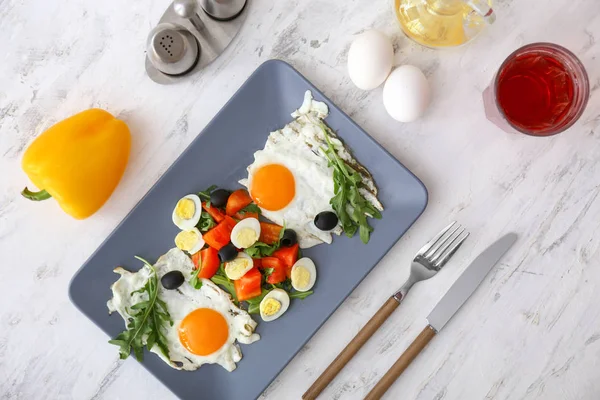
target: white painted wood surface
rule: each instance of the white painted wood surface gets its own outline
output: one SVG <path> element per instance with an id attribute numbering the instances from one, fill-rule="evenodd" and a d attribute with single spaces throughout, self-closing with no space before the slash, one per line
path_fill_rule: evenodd
<path id="1" fill-rule="evenodd" d="M 277 1 L 251 0 L 246 23 L 231 48 L 207 70 L 173 86 L 158 86 L 146 77 L 143 66 L 145 36 L 157 22 L 169 1 L 82 1 L 0 0 L 0 399 L 122 399 L 173 398 L 172 394 L 133 360 L 118 361 L 116 349 L 106 343 L 107 338 L 70 304 L 66 290 L 71 276 L 260 63 L 274 57 L 290 62 L 426 183 L 431 196 L 427 211 L 263 394 L 265 399 L 297 399 L 408 274 L 408 261 L 425 241 L 453 218 L 465 225 L 473 234 L 450 264 L 434 279 L 414 287 L 407 300 L 323 394 L 324 399 L 361 399 L 424 327 L 426 315 L 474 256 L 505 231 L 517 231 L 522 238 L 466 305 L 388 392 L 388 399 L 449 400 L 488 399 L 600 399 L 600 57 L 600 3 L 596 0 L 508 0 L 495 2 L 498 22 L 469 46 L 437 52 L 417 46 L 399 33 L 389 1 L 311 0 Z M 126 120 L 134 134 L 131 160 L 124 179 L 104 209 L 84 222 L 71 220 L 52 201 L 31 205 L 17 194 L 27 182 L 19 161 L 28 142 L 56 121 L 91 106 L 103 107 Z M 535 41 L 558 42 L 576 53 L 588 69 L 592 90 L 589 106 L 579 122 L 568 131 L 550 139 L 505 134 L 485 119 L 481 95 L 501 61 L 518 46 Z M 398 63 L 411 63 L 423 69 L 431 82 L 435 99 L 425 118 L 410 124 L 395 123 L 382 108 L 381 88 L 366 93 L 353 87 L 346 73 L 345 58 L 352 35 L 371 26 L 393 35 Z"/>

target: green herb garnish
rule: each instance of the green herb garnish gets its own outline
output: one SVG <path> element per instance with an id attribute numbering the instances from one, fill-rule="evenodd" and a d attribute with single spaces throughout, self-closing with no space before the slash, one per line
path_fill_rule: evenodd
<path id="1" fill-rule="evenodd" d="M 275 269 L 273 268 L 267 268 L 263 269 L 264 273 L 264 277 L 267 278 L 273 273 Z"/>
<path id="2" fill-rule="evenodd" d="M 293 288 L 291 284 L 291 280 L 289 278 L 284 281 L 280 283 L 270 285 L 274 288 L 284 289 L 283 290 L 289 293 L 291 292 Z"/>
<path id="3" fill-rule="evenodd" d="M 210 187 L 203 191 L 198 192 L 198 196 L 202 199 L 205 200 L 207 207 L 210 207 L 210 197 L 211 193 L 218 187 L 215 185 L 211 185 Z"/>
<path id="4" fill-rule="evenodd" d="M 119 334 L 116 338 L 109 341 L 109 343 L 119 346 L 119 354 L 121 359 L 126 359 L 133 349 L 134 355 L 138 361 L 142 361 L 143 357 L 144 337 L 146 349 L 150 351 L 156 343 L 162 354 L 168 358 L 169 354 L 166 337 L 162 331 L 163 324 L 173 324 L 165 302 L 158 297 L 158 278 L 154 267 L 147 261 L 140 257 L 135 257 L 141 261 L 150 269 L 152 273 L 143 287 L 131 293 L 147 294 L 147 299 L 133 305 L 129 311 L 130 317 L 127 324 L 127 329 Z"/>
<path id="5" fill-rule="evenodd" d="M 348 237 L 353 237 L 357 231 L 363 243 L 368 243 L 373 228 L 368 224 L 367 217 L 381 219 L 381 214 L 372 204 L 368 202 L 360 192 L 359 189 L 362 184 L 362 177 L 356 170 L 347 164 L 340 158 L 332 144 L 329 135 L 331 129 L 321 122 L 321 127 L 324 133 L 327 144 L 327 148 L 321 148 L 331 167 L 334 169 L 333 177 L 334 181 L 334 197 L 329 201 L 338 216 L 342 228 Z"/>
<path id="6" fill-rule="evenodd" d="M 255 204 L 253 202 L 238 212 L 240 215 L 244 215 L 247 213 L 255 213 L 260 215 L 261 213 L 261 209 Z"/>
<path id="7" fill-rule="evenodd" d="M 314 293 L 312 290 L 308 290 L 310 291 L 302 292 L 294 292 L 289 294 L 290 299 L 291 298 L 298 299 L 304 299 Z"/>
<path id="8" fill-rule="evenodd" d="M 198 276 L 202 266 L 202 262 L 201 257 L 198 257 L 198 264 L 197 269 L 192 272 L 192 275 L 189 282 L 191 286 L 198 290 L 202 287 L 202 280 Z"/>
<path id="9" fill-rule="evenodd" d="M 269 245 L 265 243 L 257 241 L 254 245 L 244 250 L 246 254 L 253 258 L 259 258 L 271 256 L 275 250 L 279 249 L 279 243 L 273 244 L 274 245 Z"/>
<path id="10" fill-rule="evenodd" d="M 211 217 L 209 213 L 203 210 L 202 210 L 199 222 L 196 226 L 201 232 L 206 232 L 212 228 L 217 225 L 213 218 Z"/>
<path id="11" fill-rule="evenodd" d="M 223 268 L 223 264 L 221 264 L 217 272 L 211 279 L 212 282 L 225 288 L 231 295 L 236 305 L 238 302 L 233 282 L 227 277 L 225 273 Z"/>
<path id="12" fill-rule="evenodd" d="M 248 304 L 248 313 L 252 314 L 256 314 L 260 312 L 260 304 L 263 299 L 270 291 L 271 290 L 266 289 L 262 289 L 262 291 L 260 295 L 246 301 Z"/>

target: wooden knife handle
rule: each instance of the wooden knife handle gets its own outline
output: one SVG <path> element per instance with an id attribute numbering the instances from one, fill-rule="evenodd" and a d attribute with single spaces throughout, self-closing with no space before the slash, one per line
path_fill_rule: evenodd
<path id="1" fill-rule="evenodd" d="M 379 400 L 409 365 L 430 341 L 435 336 L 436 331 L 429 325 L 423 329 L 423 330 L 382 378 L 374 387 L 365 398 L 365 400 Z"/>
<path id="2" fill-rule="evenodd" d="M 301 398 L 305 400 L 314 400 L 328 385 L 359 350 L 378 329 L 389 316 L 399 305 L 399 301 L 392 297 L 390 297 L 344 349 L 311 386 Z"/>

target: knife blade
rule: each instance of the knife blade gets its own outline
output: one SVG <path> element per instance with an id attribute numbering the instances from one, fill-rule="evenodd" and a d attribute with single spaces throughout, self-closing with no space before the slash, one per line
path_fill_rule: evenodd
<path id="1" fill-rule="evenodd" d="M 434 308 L 427 318 L 428 324 L 381 379 L 366 396 L 364 400 L 379 400 L 401 374 L 427 345 L 431 340 L 450 320 L 477 288 L 492 268 L 512 246 L 517 239 L 517 234 L 509 233 L 496 241 L 479 255 L 475 259 L 455 282 Z"/>
<path id="2" fill-rule="evenodd" d="M 511 247 L 517 239 L 516 233 L 509 233 L 496 241 L 485 250 L 470 264 L 433 309 L 427 318 L 430 326 L 437 332 L 441 330 L 472 294 L 492 268 Z"/>

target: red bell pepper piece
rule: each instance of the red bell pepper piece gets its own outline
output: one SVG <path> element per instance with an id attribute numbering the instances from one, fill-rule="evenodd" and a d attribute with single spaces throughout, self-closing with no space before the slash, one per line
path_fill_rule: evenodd
<path id="1" fill-rule="evenodd" d="M 225 213 L 219 209 L 215 207 L 211 206 L 207 206 L 207 202 L 203 202 L 202 204 L 202 208 L 212 217 L 214 221 L 218 223 L 224 220 L 225 218 Z"/>
<path id="2" fill-rule="evenodd" d="M 274 244 L 278 242 L 281 231 L 283 228 L 280 226 L 272 223 L 260 222 L 261 230 L 259 241 L 270 245 Z"/>
<path id="3" fill-rule="evenodd" d="M 217 271 L 220 265 L 220 261 L 218 255 L 218 251 L 211 247 L 209 247 L 200 251 L 201 255 L 201 268 L 198 274 L 199 278 L 209 279 L 213 277 Z"/>
<path id="4" fill-rule="evenodd" d="M 286 280 L 286 267 L 284 263 L 279 259 L 275 257 L 263 257 L 262 260 L 262 268 L 264 269 L 269 268 L 274 269 L 267 278 L 266 281 L 267 283 L 274 284 L 280 283 Z"/>
<path id="5" fill-rule="evenodd" d="M 278 258 L 284 263 L 286 267 L 291 267 L 297 262 L 298 256 L 299 244 L 297 243 L 289 247 L 281 247 L 272 254 L 272 256 Z"/>
<path id="6" fill-rule="evenodd" d="M 248 192 L 244 189 L 239 189 L 230 194 L 226 206 L 226 215 L 232 216 L 253 202 Z"/>
<path id="7" fill-rule="evenodd" d="M 211 229 L 203 235 L 205 242 L 211 247 L 217 250 L 217 251 L 230 242 L 231 232 L 236 223 L 234 219 L 228 216 L 224 216 L 226 217 L 216 226 Z"/>
<path id="8" fill-rule="evenodd" d="M 246 273 L 243 277 L 239 279 L 234 281 L 234 286 L 236 293 L 237 299 L 240 301 L 248 300 L 261 295 L 262 291 L 261 287 L 262 275 L 258 269 L 254 267 Z"/>
<path id="9" fill-rule="evenodd" d="M 292 246 L 288 247 L 282 247 L 277 250 L 271 255 L 281 260 L 284 264 L 286 268 L 286 276 L 291 279 L 291 271 L 293 266 L 298 259 L 299 248 L 299 244 L 297 243 Z"/>

